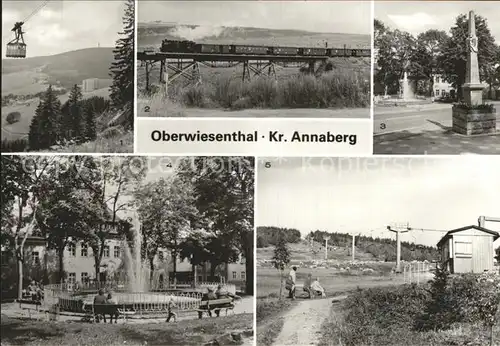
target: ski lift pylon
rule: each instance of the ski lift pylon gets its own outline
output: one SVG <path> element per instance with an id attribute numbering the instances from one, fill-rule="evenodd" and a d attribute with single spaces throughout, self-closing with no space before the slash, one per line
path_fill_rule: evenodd
<path id="1" fill-rule="evenodd" d="M 12 40 L 7 44 L 6 57 L 13 58 L 26 58 L 26 46 L 23 35 L 22 26 L 25 22 L 16 22 L 12 30 L 15 36 L 13 40 Z"/>

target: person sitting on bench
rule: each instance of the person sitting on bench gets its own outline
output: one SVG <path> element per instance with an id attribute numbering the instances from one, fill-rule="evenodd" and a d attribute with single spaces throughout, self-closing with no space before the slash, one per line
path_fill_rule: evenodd
<path id="1" fill-rule="evenodd" d="M 100 321 L 100 316 L 102 315 L 105 324 L 106 322 L 106 317 L 102 310 L 102 305 L 106 304 L 107 300 L 107 296 L 104 294 L 104 290 L 99 288 L 98 295 L 95 296 L 93 304 L 94 304 L 94 311 L 96 322 L 99 323 Z"/>
<path id="2" fill-rule="evenodd" d="M 222 284 L 219 284 L 217 289 L 215 293 L 218 300 L 219 299 L 230 298 L 232 302 L 233 301 L 239 298 L 239 297 L 231 293 L 224 288 Z M 214 310 L 216 314 L 217 317 L 219 317 L 220 313 L 221 310 L 219 308 L 218 310 Z"/>
<path id="3" fill-rule="evenodd" d="M 113 315 L 115 318 L 115 323 L 116 325 L 117 321 L 119 315 L 117 306 L 116 306 L 118 303 L 117 299 L 114 297 L 113 297 L 111 292 L 109 292 L 107 296 L 106 304 L 115 305 L 112 307 L 110 307 L 109 311 L 108 311 L 110 315 L 110 323 L 112 323 L 113 319 Z M 105 315 L 105 314 L 106 313 L 102 314 Z M 106 322 L 105 319 L 104 322 Z"/>
<path id="4" fill-rule="evenodd" d="M 208 287 L 207 288 L 207 292 L 204 294 L 203 295 L 201 301 L 203 302 L 205 301 L 216 300 L 217 298 L 216 294 L 214 293 L 212 288 Z M 207 306 L 207 312 L 210 318 L 211 316 L 212 318 L 212 314 L 209 308 Z M 201 319 L 202 317 L 202 312 L 200 311 L 198 311 L 199 318 Z"/>
<path id="5" fill-rule="evenodd" d="M 312 275 L 313 274 L 309 273 L 305 281 L 303 286 L 303 290 L 308 294 L 308 298 L 312 298 L 314 297 L 313 293 L 311 289 L 312 279 Z"/>
<path id="6" fill-rule="evenodd" d="M 312 282 L 310 288 L 313 293 L 318 296 L 325 297 L 326 297 L 326 294 L 324 288 L 320 285 L 319 280 L 319 278 L 316 278 L 316 280 Z"/>

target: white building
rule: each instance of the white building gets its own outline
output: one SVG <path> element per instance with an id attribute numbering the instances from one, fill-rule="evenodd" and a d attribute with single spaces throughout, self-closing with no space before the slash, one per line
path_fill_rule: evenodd
<path id="1" fill-rule="evenodd" d="M 82 81 L 82 91 L 84 92 L 88 92 L 96 90 L 100 88 L 99 85 L 99 79 L 97 78 L 92 78 L 90 79 L 86 79 Z"/>
<path id="2" fill-rule="evenodd" d="M 435 75 L 433 78 L 433 96 L 437 98 L 449 96 L 455 92 L 455 90 L 450 83 L 446 82 L 442 77 L 441 75 Z"/>
<path id="3" fill-rule="evenodd" d="M 31 280 L 46 280 L 50 283 L 57 283 L 59 275 L 58 257 L 54 250 L 49 250 L 45 239 L 41 237 L 28 237 L 24 249 L 25 258 L 24 269 L 25 285 Z M 85 283 L 96 279 L 95 263 L 92 248 L 83 242 L 69 242 L 64 251 L 63 265 L 68 283 Z M 210 263 L 195 268 L 195 274 L 198 282 L 217 281 L 221 280 L 238 285 L 244 285 L 246 277 L 245 259 L 240 256 L 239 260 L 235 263 L 230 263 L 215 269 L 215 278 L 210 278 Z M 124 243 L 122 239 L 116 237 L 107 240 L 104 248 L 99 270 L 100 281 L 112 280 L 120 280 L 116 276 L 124 258 Z M 161 285 L 166 285 L 173 274 L 173 262 L 169 251 L 160 248 L 154 260 L 154 268 L 153 281 Z M 6 288 L 5 281 L 12 281 L 12 271 L 17 272 L 17 265 L 14 258 L 11 258 L 5 248 L 2 248 L 1 268 L 2 272 L 2 291 Z M 193 281 L 193 267 L 188 260 L 176 259 L 176 280 L 181 283 Z M 11 285 L 18 284 L 15 278 Z"/>

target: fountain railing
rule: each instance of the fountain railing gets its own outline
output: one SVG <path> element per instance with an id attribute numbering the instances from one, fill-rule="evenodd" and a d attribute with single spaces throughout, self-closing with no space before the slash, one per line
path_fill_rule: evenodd
<path id="1" fill-rule="evenodd" d="M 60 311 L 79 312 L 88 312 L 92 305 L 97 290 L 101 288 L 108 292 L 113 292 L 118 301 L 118 305 L 123 305 L 122 309 L 135 311 L 140 314 L 144 313 L 148 314 L 158 312 L 158 313 L 166 311 L 171 300 L 176 304 L 175 309 L 179 311 L 192 311 L 198 308 L 204 292 L 206 288 L 211 288 L 215 291 L 220 283 L 208 282 L 203 282 L 197 283 L 196 287 L 186 291 L 180 290 L 157 291 L 143 292 L 131 292 L 126 290 L 127 284 L 116 282 L 114 283 L 96 283 L 85 285 L 81 285 L 70 283 L 47 285 L 44 288 L 44 294 L 43 305 L 49 311 L 57 306 Z M 232 284 L 223 284 L 223 288 L 234 295 L 236 291 L 236 286 Z"/>

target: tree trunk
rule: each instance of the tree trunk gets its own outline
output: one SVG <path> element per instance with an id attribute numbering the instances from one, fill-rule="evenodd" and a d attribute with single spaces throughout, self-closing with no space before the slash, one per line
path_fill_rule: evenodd
<path id="1" fill-rule="evenodd" d="M 150 289 L 153 289 L 153 285 L 154 271 L 154 257 L 149 257 L 150 271 L 149 283 Z"/>
<path id="2" fill-rule="evenodd" d="M 60 247 L 57 251 L 58 253 L 59 271 L 59 283 L 63 283 L 65 277 L 64 272 L 64 248 L 66 247 L 62 247 L 62 250 Z"/>
<path id="3" fill-rule="evenodd" d="M 245 284 L 245 293 L 249 295 L 254 295 L 254 282 L 253 284 L 254 276 L 253 253 L 253 249 L 254 245 L 253 240 L 253 232 L 245 232 L 243 241 L 244 247 L 245 265 L 246 269 Z"/>
<path id="4" fill-rule="evenodd" d="M 21 300 L 22 298 L 23 280 L 23 261 L 20 259 L 18 259 L 18 300 Z"/>
<path id="5" fill-rule="evenodd" d="M 176 289 L 177 279 L 176 281 L 177 266 L 177 262 L 176 264 L 177 258 L 177 254 L 175 249 L 172 253 L 173 265 L 173 285 L 174 289 Z"/>
<path id="6" fill-rule="evenodd" d="M 283 274 L 281 269 L 280 272 L 280 285 L 279 300 L 283 299 L 282 298 L 282 294 L 283 282 Z"/>
<path id="7" fill-rule="evenodd" d="M 100 261 L 98 255 L 95 254 L 98 252 L 94 252 L 94 265 L 96 279 L 96 283 L 98 290 L 100 287 Z"/>
<path id="8" fill-rule="evenodd" d="M 197 267 L 194 263 L 192 266 L 193 282 L 193 288 L 196 288 L 197 274 Z"/>

